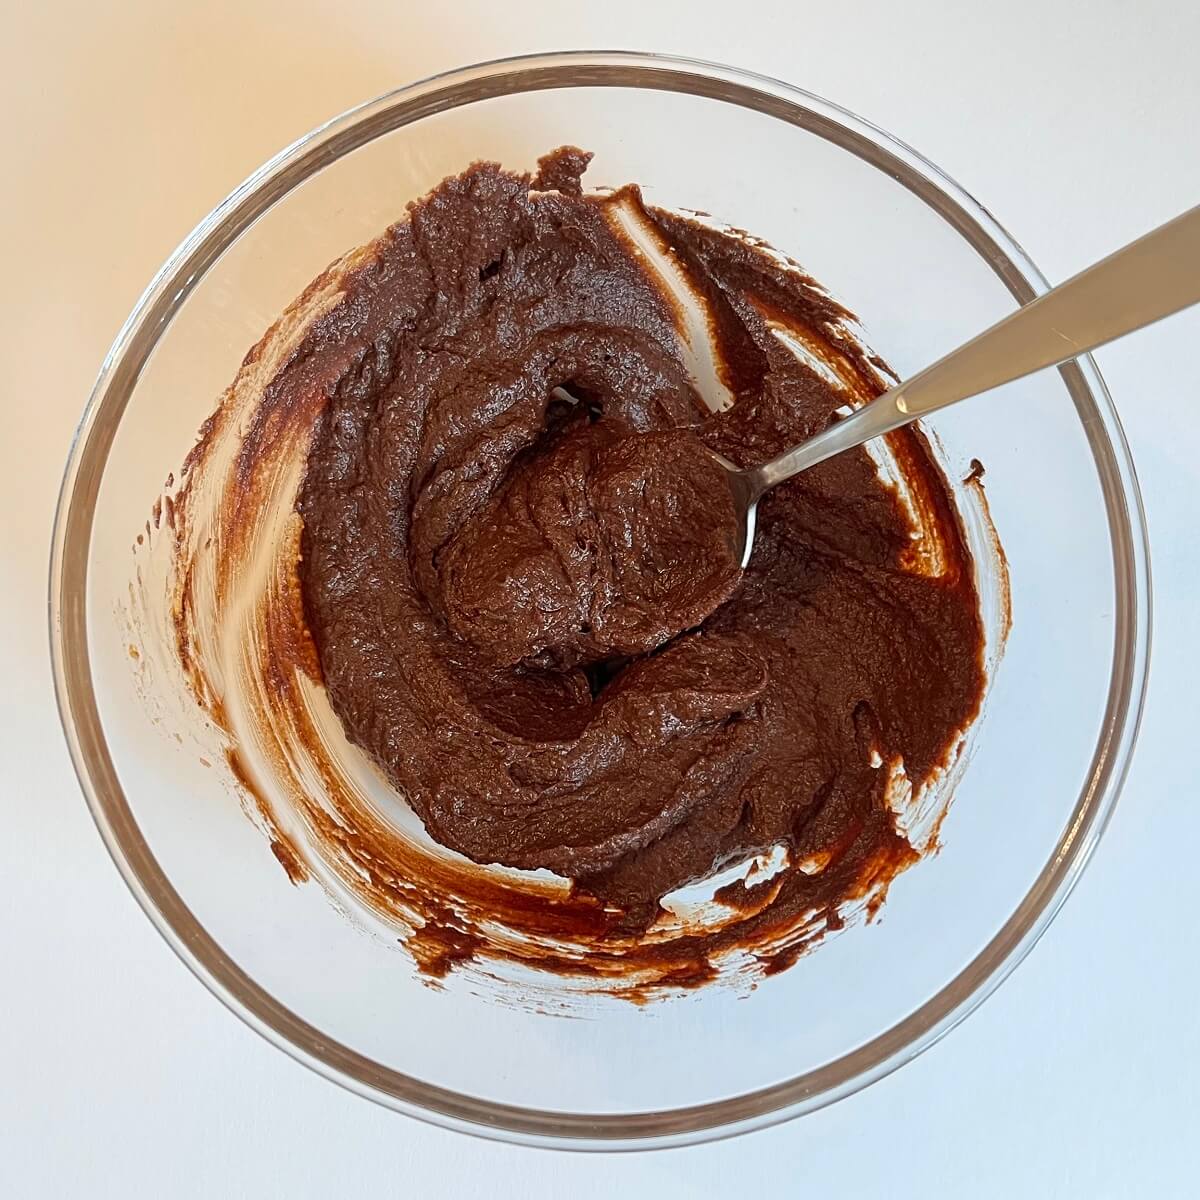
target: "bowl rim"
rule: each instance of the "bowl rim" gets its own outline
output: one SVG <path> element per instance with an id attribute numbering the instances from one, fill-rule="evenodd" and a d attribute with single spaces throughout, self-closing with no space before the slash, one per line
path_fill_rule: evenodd
<path id="1" fill-rule="evenodd" d="M 890 1073 L 939 1041 L 997 988 L 1037 942 L 1078 880 L 1110 819 L 1129 766 L 1145 702 L 1151 641 L 1151 591 L 1147 529 L 1135 470 L 1115 408 L 1090 355 L 1059 368 L 1090 444 L 1104 497 L 1114 571 L 1113 658 L 1107 701 L 1092 762 L 1071 817 L 1033 885 L 1001 928 L 968 964 L 925 1003 L 872 1040 L 812 1071 L 749 1093 L 656 1113 L 571 1113 L 502 1104 L 435 1086 L 385 1067 L 328 1038 L 277 1001 L 236 965 L 193 916 L 153 856 L 127 804 L 105 741 L 91 675 L 87 612 L 87 572 L 95 502 L 111 442 L 146 360 L 190 290 L 238 235 L 288 191 L 346 152 L 424 116 L 504 94 L 569 87 L 619 86 L 689 93 L 740 105 L 808 130 L 893 176 L 954 227 L 987 262 L 1021 305 L 1049 288 L 1023 249 L 971 195 L 908 145 L 836 104 L 775 78 L 707 61 L 639 51 L 574 50 L 508 57 L 446 71 L 394 90 L 338 115 L 295 141 L 258 169 L 199 223 L 161 267 L 127 318 L 105 358 L 73 439 L 56 508 L 50 562 L 48 617 L 56 701 L 76 775 L 105 845 L 140 906 L 182 961 L 241 1020 L 293 1058 L 351 1091 L 431 1124 L 509 1142 L 559 1149 L 628 1150 L 687 1145 L 767 1127 L 842 1099 Z"/>

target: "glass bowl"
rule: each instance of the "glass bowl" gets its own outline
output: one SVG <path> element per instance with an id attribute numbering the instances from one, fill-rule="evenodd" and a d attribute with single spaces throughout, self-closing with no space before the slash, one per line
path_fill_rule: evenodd
<path id="1" fill-rule="evenodd" d="M 589 186 L 642 182 L 651 202 L 706 211 L 791 255 L 861 318 L 873 346 L 904 377 L 1046 289 L 1029 258 L 977 202 L 914 151 L 859 118 L 790 85 L 722 66 L 646 54 L 588 52 L 532 56 L 469 67 L 398 90 L 328 122 L 268 162 L 210 215 L 163 266 L 117 337 L 86 409 L 67 466 L 54 536 L 50 595 L 52 650 L 61 717 L 81 784 L 110 853 L 147 914 L 194 973 L 242 1019 L 297 1059 L 361 1095 L 447 1127 L 535 1145 L 610 1149 L 683 1144 L 757 1128 L 819 1108 L 874 1081 L 929 1047 L 983 1000 L 1026 954 L 1065 899 L 1108 822 L 1130 759 L 1145 689 L 1149 642 L 1149 582 L 1145 531 L 1133 467 L 1104 383 L 1088 358 L 938 414 L 930 426 L 950 479 L 965 479 L 976 456 L 986 465 L 986 498 L 1008 562 L 1013 626 L 935 855 L 898 878 L 879 921 L 844 932 L 748 992 L 712 986 L 642 1007 L 613 999 L 568 1016 L 454 982 L 428 988 L 398 943 L 367 929 L 315 887 L 293 887 L 231 792 L 231 780 L 199 752 L 201 719 L 173 694 L 162 663 L 134 659 L 125 623 L 135 568 L 130 543 L 248 348 L 325 264 L 401 217 L 406 202 L 479 157 L 522 170 L 562 142 L 594 150 Z"/>

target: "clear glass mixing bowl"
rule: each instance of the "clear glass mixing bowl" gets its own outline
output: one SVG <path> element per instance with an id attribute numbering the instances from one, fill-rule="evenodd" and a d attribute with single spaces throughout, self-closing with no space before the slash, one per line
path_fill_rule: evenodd
<path id="1" fill-rule="evenodd" d="M 1145 532 L 1134 473 L 1114 409 L 1090 358 L 939 414 L 932 424 L 953 477 L 984 460 L 988 501 L 1011 569 L 1013 630 L 936 856 L 899 878 L 878 923 L 848 931 L 745 996 L 716 986 L 640 1008 L 615 999 L 574 1020 L 456 987 L 427 988 L 395 941 L 368 936 L 316 887 L 293 887 L 229 792 L 229 780 L 193 752 L 151 661 L 134 670 L 121 618 L 132 576 L 131 539 L 246 351 L 304 285 L 344 250 L 371 239 L 435 182 L 480 157 L 525 170 L 545 151 L 567 141 L 595 151 L 589 185 L 641 182 L 654 203 L 705 210 L 792 255 L 861 317 L 872 345 L 904 376 L 1046 289 L 1037 268 L 980 205 L 907 146 L 839 108 L 786 84 L 721 66 L 633 53 L 568 53 L 509 60 L 467 68 L 401 89 L 327 123 L 268 162 L 209 216 L 168 260 L 118 335 L 83 417 L 64 480 L 54 539 L 50 599 L 54 664 L 62 718 L 77 772 L 103 837 L 131 889 L 174 950 L 231 1010 L 294 1057 L 362 1095 L 451 1128 L 547 1146 L 605 1148 L 684 1144 L 763 1126 L 843 1098 L 917 1055 L 971 1011 L 1027 953 L 1072 888 L 1109 818 L 1129 762 L 1145 686 L 1149 638 L 1149 584 Z"/>

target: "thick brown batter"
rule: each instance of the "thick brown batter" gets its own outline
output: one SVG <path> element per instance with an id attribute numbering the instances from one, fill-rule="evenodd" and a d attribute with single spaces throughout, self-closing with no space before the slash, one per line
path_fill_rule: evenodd
<path id="1" fill-rule="evenodd" d="M 733 408 L 711 415 L 696 393 L 680 352 L 679 313 L 610 219 L 613 203 L 641 204 L 635 189 L 607 199 L 579 195 L 586 155 L 570 149 L 548 157 L 533 182 L 485 163 L 443 183 L 385 236 L 346 284 L 346 306 L 309 341 L 319 373 L 292 366 L 272 386 L 301 389 L 312 376 L 332 381 L 301 491 L 303 602 L 331 700 L 349 735 L 378 761 L 438 841 L 479 862 L 558 871 L 620 913 L 625 929 L 649 925 L 666 893 L 752 851 L 786 844 L 792 864 L 773 909 L 834 908 L 873 868 L 911 855 L 884 800 L 898 762 L 915 788 L 939 768 L 978 708 L 984 680 L 981 627 L 968 554 L 948 492 L 919 434 L 904 430 L 891 441 L 912 488 L 936 522 L 943 568 L 935 577 L 914 568 L 909 518 L 864 451 L 845 453 L 779 488 L 761 504 L 754 557 L 743 577 L 733 561 L 731 500 L 703 447 L 746 465 L 760 462 L 825 426 L 848 397 L 800 361 L 772 332 L 772 322 L 820 330 L 864 388 L 877 387 L 865 360 L 835 329 L 845 313 L 808 280 L 744 241 L 656 209 L 643 211 L 710 309 Z"/>

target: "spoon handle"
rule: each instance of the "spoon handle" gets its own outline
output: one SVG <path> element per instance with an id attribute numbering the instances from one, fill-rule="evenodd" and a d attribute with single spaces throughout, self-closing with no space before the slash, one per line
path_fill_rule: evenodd
<path id="1" fill-rule="evenodd" d="M 833 455 L 895 429 L 923 415 L 1079 355 L 1200 301 L 1200 209 L 1199 205 L 1116 252 L 1029 303 L 951 353 L 796 448 L 751 472 L 757 494 Z"/>

